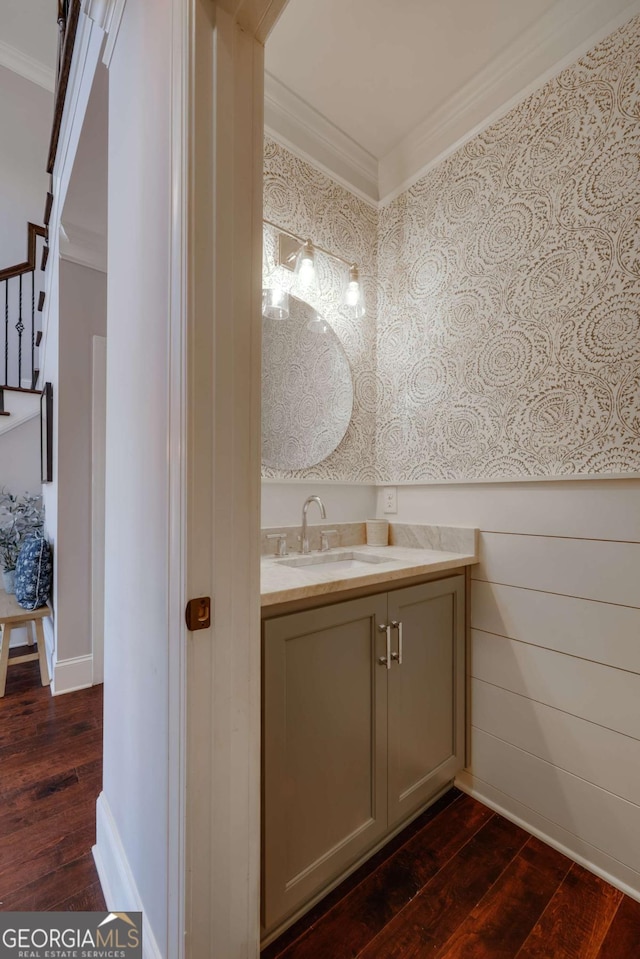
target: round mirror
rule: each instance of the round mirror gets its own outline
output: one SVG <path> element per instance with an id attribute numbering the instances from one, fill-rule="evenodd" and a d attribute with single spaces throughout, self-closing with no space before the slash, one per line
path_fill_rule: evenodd
<path id="1" fill-rule="evenodd" d="M 290 295 L 290 313 L 287 321 L 263 317 L 262 375 L 262 461 L 267 466 L 289 470 L 306 468 L 323 460 L 338 446 L 348 428 L 353 406 L 353 384 L 348 360 L 340 341 L 331 327 L 310 305 Z"/>

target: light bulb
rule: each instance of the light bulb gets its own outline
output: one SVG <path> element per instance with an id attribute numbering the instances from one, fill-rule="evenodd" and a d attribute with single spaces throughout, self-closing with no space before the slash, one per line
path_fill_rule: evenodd
<path id="1" fill-rule="evenodd" d="M 361 317 L 366 313 L 364 295 L 359 278 L 358 266 L 352 265 L 349 271 L 349 280 L 347 286 L 345 298 L 345 303 L 350 309 L 353 315 L 357 318 Z"/>
<path id="2" fill-rule="evenodd" d="M 305 258 L 302 259 L 298 275 L 299 282 L 303 284 L 308 284 L 314 279 L 315 273 L 315 268 L 312 260 Z"/>
<path id="3" fill-rule="evenodd" d="M 358 281 L 351 281 L 348 283 L 345 301 L 347 306 L 354 307 L 358 304 L 360 296 L 360 287 Z"/>
<path id="4" fill-rule="evenodd" d="M 262 304 L 262 312 L 263 316 L 271 319 L 284 320 L 289 319 L 289 295 L 287 291 L 275 283 L 272 287 L 263 289 Z"/>
<path id="5" fill-rule="evenodd" d="M 316 279 L 314 251 L 312 242 L 308 240 L 301 246 L 296 262 L 295 273 L 299 285 L 303 287 L 308 287 L 315 285 Z"/>

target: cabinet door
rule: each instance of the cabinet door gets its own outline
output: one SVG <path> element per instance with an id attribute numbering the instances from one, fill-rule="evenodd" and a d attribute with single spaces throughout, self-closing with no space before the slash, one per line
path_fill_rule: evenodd
<path id="1" fill-rule="evenodd" d="M 385 653 L 385 636 L 377 628 L 386 621 L 386 594 L 272 619 L 263 626 L 263 785 L 263 924 L 267 932 L 342 874 L 386 833 L 387 825 L 386 792 L 386 721 L 387 669 L 377 662 Z"/>
<path id="2" fill-rule="evenodd" d="M 463 766 L 464 730 L 464 576 L 455 577 L 394 591 L 388 593 L 388 613 L 390 622 L 402 623 L 402 663 L 397 660 L 400 632 L 397 627 L 392 630 L 393 665 L 389 673 L 388 700 L 388 803 L 390 829 L 408 817 L 449 781 Z"/>

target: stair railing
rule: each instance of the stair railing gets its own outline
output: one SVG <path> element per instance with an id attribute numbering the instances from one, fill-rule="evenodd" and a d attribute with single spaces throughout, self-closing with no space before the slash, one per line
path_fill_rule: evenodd
<path id="1" fill-rule="evenodd" d="M 13 266 L 0 270 L 0 413 L 4 413 L 4 390 L 36 390 L 38 376 L 37 351 L 41 335 L 41 326 L 39 316 L 44 300 L 44 293 L 40 277 L 36 272 L 36 259 L 40 242 L 46 235 L 46 227 L 29 223 L 27 260 Z M 46 261 L 47 246 L 43 246 L 41 267 Z"/>
<path id="2" fill-rule="evenodd" d="M 81 0 L 58 0 L 58 55 L 56 77 L 56 87 L 54 97 L 54 114 L 47 165 L 47 173 L 52 174 L 57 153 L 62 118 L 70 72 L 73 52 L 81 8 Z"/>

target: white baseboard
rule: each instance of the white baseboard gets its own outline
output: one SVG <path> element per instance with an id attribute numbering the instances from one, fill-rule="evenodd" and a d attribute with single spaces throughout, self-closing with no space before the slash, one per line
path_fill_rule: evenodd
<path id="1" fill-rule="evenodd" d="M 56 696 L 94 685 L 93 684 L 93 656 L 87 655 L 54 662 L 51 687 L 52 695 Z"/>
<path id="2" fill-rule="evenodd" d="M 56 661 L 55 652 L 55 633 L 53 615 L 42 620 L 44 633 L 48 667 L 51 679 L 50 694 L 56 696 L 92 686 L 93 682 L 93 654 Z"/>
<path id="3" fill-rule="evenodd" d="M 53 618 L 53 615 L 42 620 L 45 639 L 45 645 L 47 660 L 49 675 L 51 678 L 54 674 L 54 662 L 55 640 L 55 634 Z M 49 690 L 53 693 L 51 686 Z"/>
<path id="4" fill-rule="evenodd" d="M 26 645 L 28 641 L 27 627 L 13 627 L 10 636 L 9 648 L 12 649 Z"/>
<path id="5" fill-rule="evenodd" d="M 465 770 L 456 777 L 455 784 L 458 788 L 585 868 L 635 900 L 640 902 L 640 874 L 631 868 L 533 810 Z"/>
<path id="6" fill-rule="evenodd" d="M 45 644 L 49 674 L 52 678 L 50 689 L 51 695 L 57 696 L 93 685 L 93 655 L 86 655 L 56 662 L 54 655 L 54 636 L 52 624 L 49 618 L 44 618 L 43 623 L 45 638 Z M 10 648 L 27 645 L 27 628 L 12 628 L 10 643 Z"/>
<path id="7" fill-rule="evenodd" d="M 97 800 L 97 841 L 92 850 L 107 908 L 111 911 L 138 911 L 142 913 L 143 925 L 143 959 L 164 959 L 147 919 L 136 883 L 106 798 L 102 791 Z"/>

